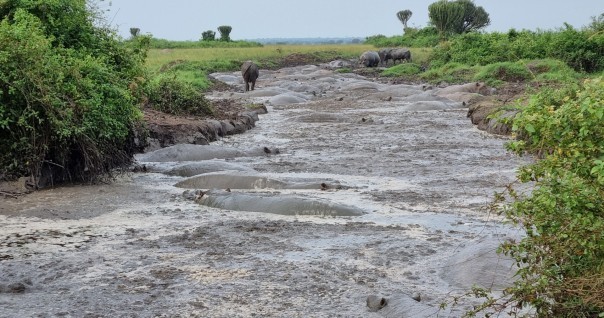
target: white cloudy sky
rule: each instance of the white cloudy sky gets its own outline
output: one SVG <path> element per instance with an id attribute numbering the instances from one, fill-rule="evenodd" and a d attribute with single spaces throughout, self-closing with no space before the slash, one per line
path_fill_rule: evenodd
<path id="1" fill-rule="evenodd" d="M 428 23 L 428 6 L 437 0 L 410 0 L 404 1 L 382 0 L 213 0 L 198 1 L 177 0 L 104 0 L 100 6 L 108 10 L 106 14 L 107 18 L 123 37 L 129 37 L 129 27 L 139 27 L 142 34 L 151 33 L 154 37 L 175 40 L 198 40 L 204 30 L 215 30 L 219 25 L 228 25 L 232 26 L 231 39 L 323 37 L 364 37 L 377 34 L 391 35 L 402 34 L 402 25 L 396 16 L 396 12 L 407 9 L 413 12 L 408 26 L 423 27 Z M 492 21 L 487 31 L 506 31 L 511 28 L 522 29 L 555 29 L 563 26 L 565 22 L 579 28 L 589 23 L 592 17 L 604 13 L 604 0 L 474 0 L 475 4 L 483 7 L 490 15 Z"/>

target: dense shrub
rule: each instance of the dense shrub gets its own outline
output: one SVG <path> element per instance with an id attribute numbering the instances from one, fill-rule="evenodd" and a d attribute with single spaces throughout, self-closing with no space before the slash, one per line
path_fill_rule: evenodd
<path id="1" fill-rule="evenodd" d="M 379 47 L 395 47 L 399 46 L 412 47 L 431 47 L 437 45 L 439 42 L 439 38 L 437 30 L 433 27 L 427 27 L 422 29 L 410 28 L 406 28 L 404 36 L 399 36 L 387 37 L 383 35 L 378 35 L 367 37 L 365 43 Z"/>
<path id="2" fill-rule="evenodd" d="M 480 81 L 486 81 L 488 85 L 493 85 L 488 81 L 517 82 L 523 82 L 528 81 L 534 78 L 534 75 L 523 62 L 519 61 L 520 62 L 501 62 L 487 65 L 481 68 L 481 70 L 475 75 L 474 79 Z"/>
<path id="3" fill-rule="evenodd" d="M 510 187 L 507 193 L 514 202 L 504 205 L 502 210 L 511 221 L 525 230 L 525 237 L 520 240 L 504 243 L 501 248 L 504 253 L 512 257 L 518 263 L 517 280 L 513 286 L 505 290 L 505 297 L 499 300 L 491 299 L 490 308 L 500 310 L 502 305 L 514 311 L 530 306 L 538 317 L 601 317 L 604 312 L 604 199 L 604 112 L 604 79 L 586 80 L 581 87 L 572 86 L 564 89 L 546 90 L 532 97 L 528 104 L 514 120 L 513 130 L 521 139 L 508 145 L 508 149 L 520 154 L 537 154 L 541 159 L 520 169 L 518 177 L 521 182 L 533 182 L 534 190 L 529 194 L 523 194 Z M 506 195 L 500 195 L 499 199 L 504 202 Z"/>
<path id="4" fill-rule="evenodd" d="M 421 78 L 430 82 L 464 83 L 472 81 L 479 69 L 479 67 L 468 66 L 468 65 L 457 63 L 449 63 L 442 67 L 436 68 L 432 68 L 423 73 L 419 74 Z"/>
<path id="5" fill-rule="evenodd" d="M 511 29 L 508 33 L 468 33 L 451 38 L 450 41 L 436 47 L 432 56 L 432 65 L 438 67 L 450 62 L 454 62 L 472 65 L 484 65 L 501 62 L 514 62 L 519 60 L 540 59 L 548 58 L 561 60 L 577 71 L 584 72 L 598 72 L 604 70 L 604 34 L 587 31 L 579 31 L 568 25 L 563 29 L 556 31 L 525 31 L 519 32 Z"/>
<path id="6" fill-rule="evenodd" d="M 147 87 L 147 95 L 152 108 L 163 112 L 178 115 L 201 115 L 199 116 L 211 115 L 213 111 L 209 103 L 201 91 L 192 84 L 173 73 L 166 73 L 154 77 Z"/>
<path id="7" fill-rule="evenodd" d="M 111 31 L 93 26 L 93 20 L 84 0 L 54 0 L 26 1 L 8 1 L 0 4 L 0 119 L 0 178 L 10 178 L 25 175 L 32 175 L 34 185 L 38 185 L 41 177 L 47 177 L 57 182 L 64 180 L 93 180 L 117 167 L 129 164 L 134 150 L 131 141 L 133 130 L 141 116 L 138 106 L 141 86 L 144 80 L 145 37 L 140 37 L 129 47 L 122 46 Z"/>

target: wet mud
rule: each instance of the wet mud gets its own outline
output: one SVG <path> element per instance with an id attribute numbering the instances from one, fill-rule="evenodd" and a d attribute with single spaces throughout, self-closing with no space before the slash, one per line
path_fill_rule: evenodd
<path id="1" fill-rule="evenodd" d="M 75 186 L 45 190 L 16 198 L 2 198 L 0 203 L 0 317 L 409 317 L 458 317 L 477 300 L 465 299 L 458 305 L 440 311 L 439 305 L 461 295 L 476 283 L 500 290 L 513 281 L 510 261 L 494 253 L 498 243 L 522 235 L 486 209 L 494 193 L 513 180 L 515 171 L 526 159 L 507 154 L 502 145 L 508 140 L 480 131 L 467 119 L 463 101 L 447 98 L 420 86 L 377 83 L 358 75 L 333 72 L 330 65 L 293 67 L 274 71 L 261 70 L 255 92 L 241 93 L 242 78 L 236 73 L 212 74 L 233 87 L 232 91 L 213 92 L 208 99 L 232 98 L 244 103 L 264 104 L 269 113 L 261 114 L 253 129 L 238 135 L 226 135 L 209 145 L 177 145 L 137 156 L 140 163 L 149 167 L 148 172 L 126 174 L 110 184 Z M 297 205 L 320 204 L 307 210 L 329 213 L 295 213 Z"/>

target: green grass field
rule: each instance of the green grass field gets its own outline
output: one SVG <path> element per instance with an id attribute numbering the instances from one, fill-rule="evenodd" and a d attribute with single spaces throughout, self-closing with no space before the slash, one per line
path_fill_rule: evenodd
<path id="1" fill-rule="evenodd" d="M 356 44 L 354 45 L 269 45 L 261 47 L 243 48 L 204 48 L 182 49 L 151 49 L 148 54 L 147 65 L 151 71 L 157 71 L 163 66 L 174 61 L 204 62 L 223 62 L 252 60 L 257 61 L 267 61 L 272 59 L 276 60 L 292 54 L 328 54 L 339 55 L 345 58 L 354 58 L 359 56 L 363 52 L 367 50 L 376 50 L 372 45 Z"/>
<path id="2" fill-rule="evenodd" d="M 261 47 L 229 48 L 186 48 L 164 49 L 151 49 L 148 53 L 146 65 L 152 74 L 174 77 L 189 83 L 199 89 L 204 90 L 208 89 L 211 84 L 206 75 L 215 72 L 222 72 L 237 71 L 244 60 L 253 60 L 262 68 L 273 69 L 283 65 L 287 65 L 291 62 L 314 64 L 322 63 L 338 59 L 357 59 L 364 51 L 377 50 L 373 45 L 357 44 L 347 44 L 345 45 L 269 45 Z M 427 48 L 412 48 L 413 63 L 423 65 L 427 63 L 431 49 Z"/>

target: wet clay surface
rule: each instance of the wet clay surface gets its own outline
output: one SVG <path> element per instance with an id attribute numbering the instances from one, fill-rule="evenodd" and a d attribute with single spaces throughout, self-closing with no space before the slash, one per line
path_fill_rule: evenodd
<path id="1" fill-rule="evenodd" d="M 274 180 L 300 179 L 336 181 L 342 187 L 289 189 L 254 188 L 228 189 L 235 194 L 302 197 L 355 207 L 365 212 L 359 216 L 292 215 L 226 210 L 201 205 L 174 185 L 190 176 L 173 171 L 192 162 L 145 162 L 152 172 L 127 174 L 111 184 L 76 186 L 45 190 L 19 197 L 0 200 L 0 317 L 407 317 L 400 296 L 422 295 L 413 317 L 460 317 L 472 300 L 440 312 L 439 304 L 465 292 L 474 283 L 499 289 L 510 282 L 509 262 L 493 253 L 497 242 L 519 236 L 517 230 L 503 225 L 499 216 L 489 214 L 486 208 L 494 191 L 513 180 L 514 171 L 524 160 L 506 153 L 503 148 L 506 139 L 478 131 L 466 117 L 467 110 L 456 101 L 443 99 L 418 86 L 378 83 L 354 74 L 339 74 L 326 67 L 301 66 L 272 71 L 261 70 L 255 92 L 241 93 L 241 80 L 236 73 L 214 74 L 234 88 L 215 92 L 207 97 L 217 99 L 231 98 L 239 103 L 264 103 L 268 110 L 250 131 L 215 141 L 212 145 L 245 152 L 267 146 L 271 153 L 211 159 L 212 167 L 237 167 Z M 380 294 L 391 302 L 376 312 L 367 307 L 367 296 Z M 416 100 L 432 101 L 430 110 Z M 236 176 L 237 171 L 222 172 Z"/>

